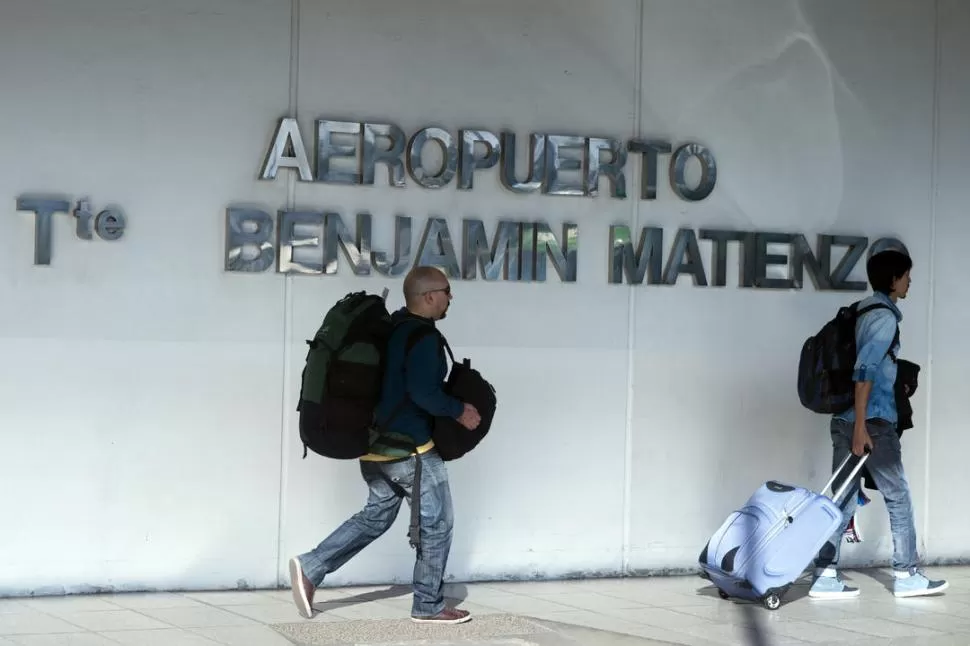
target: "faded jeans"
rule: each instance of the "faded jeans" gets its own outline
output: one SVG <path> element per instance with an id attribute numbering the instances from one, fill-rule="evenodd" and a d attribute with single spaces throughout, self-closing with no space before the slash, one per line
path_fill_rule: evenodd
<path id="1" fill-rule="evenodd" d="M 314 586 L 319 586 L 326 575 L 338 569 L 390 528 L 396 519 L 403 499 L 407 497 L 410 505 L 416 456 L 393 462 L 360 461 L 361 473 L 369 488 L 369 497 L 363 509 L 346 521 L 311 551 L 299 556 L 304 574 Z M 420 548 L 413 571 L 413 592 L 412 615 L 425 617 L 434 616 L 444 610 L 443 579 L 452 541 L 453 519 L 452 501 L 446 467 L 435 449 L 418 457 L 422 460 L 422 477 L 420 485 Z"/>
<path id="2" fill-rule="evenodd" d="M 892 565 L 898 571 L 910 570 L 918 566 L 917 540 L 910 489 L 902 464 L 900 439 L 893 424 L 880 420 L 868 420 L 866 426 L 872 441 L 872 450 L 865 465 L 884 499 L 889 517 L 894 549 Z M 817 568 L 836 567 L 839 560 L 843 534 L 857 507 L 857 496 L 860 486 L 861 475 L 847 490 L 843 510 L 843 521 L 837 531 L 821 549 L 815 563 Z M 839 419 L 832 419 L 831 434 L 833 446 L 833 470 L 838 467 L 851 451 L 854 423 Z M 843 484 L 840 479 L 832 486 L 836 490 Z"/>

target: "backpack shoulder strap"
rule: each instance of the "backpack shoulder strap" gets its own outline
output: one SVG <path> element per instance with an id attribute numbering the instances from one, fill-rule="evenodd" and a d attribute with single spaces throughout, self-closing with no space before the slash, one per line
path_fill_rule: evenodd
<path id="1" fill-rule="evenodd" d="M 449 357 L 452 364 L 455 364 L 456 362 L 455 358 L 451 349 L 445 338 L 439 333 L 440 340 Z"/>
<path id="2" fill-rule="evenodd" d="M 402 359 L 401 371 L 405 374 L 408 355 L 416 344 L 422 339 L 432 334 L 437 334 L 439 339 L 443 339 L 434 326 L 428 325 L 421 325 L 409 332 L 405 340 L 404 355 Z M 401 412 L 409 399 L 406 384 L 404 395 L 401 400 L 383 423 L 378 424 L 379 427 L 387 428 L 390 424 Z M 411 448 L 409 447 L 398 447 L 401 448 Z"/>
<path id="3" fill-rule="evenodd" d="M 409 334 L 405 344 L 405 357 L 417 343 L 426 336 L 434 333 L 438 339 L 439 347 L 445 350 L 452 364 L 456 363 L 453 353 L 447 341 L 436 327 L 428 325 L 424 325 Z"/>
<path id="4" fill-rule="evenodd" d="M 407 335 L 404 352 L 405 360 L 410 352 L 417 343 L 427 336 L 434 334 L 443 340 L 437 329 L 431 325 L 423 324 L 418 326 Z"/>
<path id="5" fill-rule="evenodd" d="M 890 307 L 884 303 L 877 302 L 860 309 L 856 309 L 856 316 L 859 317 L 871 311 L 878 309 L 890 309 Z M 855 303 L 856 307 L 857 307 L 858 303 Z"/>
<path id="6" fill-rule="evenodd" d="M 897 320 L 893 339 L 887 352 L 893 362 L 897 361 L 894 349 L 899 342 L 900 336 L 898 321 Z M 858 318 L 871 311 L 878 309 L 890 309 L 890 307 L 884 303 L 874 303 L 856 311 L 856 317 Z"/>

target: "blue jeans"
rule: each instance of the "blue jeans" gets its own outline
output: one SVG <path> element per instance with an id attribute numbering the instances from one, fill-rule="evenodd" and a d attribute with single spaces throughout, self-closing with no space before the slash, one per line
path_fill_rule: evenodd
<path id="1" fill-rule="evenodd" d="M 304 574 L 314 586 L 320 586 L 326 575 L 338 569 L 391 527 L 397 516 L 403 499 L 407 497 L 410 505 L 416 455 L 403 460 L 392 462 L 360 461 L 361 473 L 369 488 L 369 497 L 363 509 L 346 521 L 311 551 L 299 556 Z M 420 456 L 422 463 L 420 490 L 420 547 L 413 571 L 413 594 L 412 615 L 425 617 L 436 615 L 444 610 L 443 579 L 452 540 L 453 520 L 452 502 L 446 466 L 435 449 Z"/>
<path id="2" fill-rule="evenodd" d="M 918 565 L 917 542 L 910 488 L 903 469 L 900 440 L 893 424 L 880 420 L 868 420 L 866 424 L 873 446 L 865 466 L 883 497 L 887 508 L 894 545 L 893 568 L 900 571 L 912 569 Z M 844 532 L 857 507 L 857 496 L 860 486 L 861 477 L 847 489 L 843 510 L 843 521 L 838 530 L 822 548 L 816 560 L 816 568 L 837 567 Z M 831 434 L 833 446 L 833 470 L 838 467 L 851 451 L 854 423 L 834 418 L 831 424 Z M 836 490 L 841 486 L 842 482 L 838 481 L 833 484 Z"/>

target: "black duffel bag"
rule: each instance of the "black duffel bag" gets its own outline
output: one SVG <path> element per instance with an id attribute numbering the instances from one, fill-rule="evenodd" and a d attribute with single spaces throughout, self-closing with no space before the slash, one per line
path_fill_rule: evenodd
<path id="1" fill-rule="evenodd" d="M 475 407 L 481 418 L 480 424 L 473 430 L 466 429 L 457 419 L 446 417 L 435 417 L 432 438 L 442 460 L 449 461 L 460 458 L 476 447 L 489 432 L 497 406 L 497 401 L 494 387 L 475 369 L 471 367 L 470 360 L 466 358 L 460 363 L 456 362 L 452 351 L 444 337 L 439 334 L 439 339 L 446 350 L 452 363 L 450 373 L 444 387 L 445 392 L 458 399 Z"/>

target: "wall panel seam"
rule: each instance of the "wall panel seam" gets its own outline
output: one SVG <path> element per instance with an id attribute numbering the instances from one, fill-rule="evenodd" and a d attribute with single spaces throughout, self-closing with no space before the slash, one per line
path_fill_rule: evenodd
<path id="1" fill-rule="evenodd" d="M 632 464 L 634 404 L 635 344 L 636 302 L 636 286 L 631 284 L 628 288 L 628 321 L 626 393 L 626 413 L 624 443 L 624 466 L 622 520 L 621 570 L 623 574 L 630 574 L 632 519 Z M 642 125 L 643 43 L 644 0 L 638 0 L 638 21 L 635 32 L 634 111 L 633 138 L 639 137 Z M 639 195 L 634 195 L 631 201 L 631 228 L 633 237 L 637 235 L 639 224 Z M 643 163 L 639 156 L 635 156 L 635 164 Z M 640 171 L 637 167 L 637 177 Z"/>
<path id="2" fill-rule="evenodd" d="M 924 476 L 923 523 L 922 533 L 923 539 L 923 550 L 928 556 L 930 541 L 931 470 L 932 422 L 932 413 L 934 397 L 933 384 L 934 365 L 933 360 L 936 260 L 937 216 L 939 185 L 938 173 L 939 163 L 939 139 L 940 103 L 942 67 L 942 52 L 940 0 L 934 0 L 933 11 L 934 24 L 933 29 L 934 60 L 933 77 L 931 166 L 930 171 L 930 196 L 929 277 L 927 317 L 927 377 L 926 436 Z"/>
<path id="3" fill-rule="evenodd" d="M 276 550 L 277 587 L 282 587 L 284 583 L 284 544 L 283 535 L 286 519 L 286 495 L 289 467 L 289 449 L 288 434 L 290 415 L 290 398 L 288 390 L 288 378 L 290 373 L 292 357 L 291 349 L 292 301 L 292 277 L 288 275 L 283 277 L 282 350 L 281 409 L 280 417 L 278 503 Z M 287 115 L 297 119 L 299 64 L 301 0 L 291 0 L 289 71 L 289 85 Z M 287 195 L 286 200 L 288 209 L 294 208 L 296 197 L 296 182 L 293 173 L 287 173 L 286 185 Z"/>

